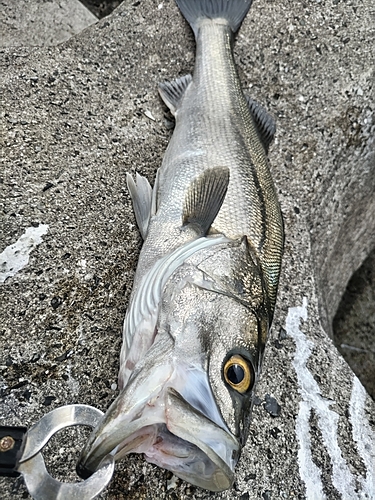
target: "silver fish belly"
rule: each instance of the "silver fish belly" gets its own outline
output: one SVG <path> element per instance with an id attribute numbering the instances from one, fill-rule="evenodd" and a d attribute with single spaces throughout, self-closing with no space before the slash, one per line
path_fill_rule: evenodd
<path id="1" fill-rule="evenodd" d="M 217 492 L 229 488 L 234 480 L 234 469 L 248 434 L 255 387 L 259 376 L 265 343 L 273 317 L 283 249 L 283 222 L 267 159 L 268 148 L 275 131 L 274 121 L 261 106 L 243 94 L 233 58 L 232 48 L 234 36 L 251 5 L 250 0 L 177 0 L 177 4 L 194 31 L 197 47 L 194 74 L 160 85 L 160 95 L 176 118 L 176 126 L 152 190 L 147 180 L 137 174 L 135 181 L 128 175 L 128 184 L 138 225 L 144 239 L 124 326 L 119 378 L 120 393 L 90 437 L 80 459 L 78 469 L 83 476 L 94 472 L 107 453 L 114 453 L 117 459 L 134 452 L 143 453 L 148 461 L 170 470 L 178 476 L 198 486 Z"/>

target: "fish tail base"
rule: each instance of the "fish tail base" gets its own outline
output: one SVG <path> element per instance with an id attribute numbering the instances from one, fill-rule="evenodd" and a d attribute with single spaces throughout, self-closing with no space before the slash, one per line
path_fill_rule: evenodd
<path id="1" fill-rule="evenodd" d="M 176 0 L 176 2 L 183 15 L 189 23 L 196 35 L 197 35 L 199 24 L 202 19 L 213 19 L 217 18 L 226 19 L 234 34 L 240 27 L 242 22 L 251 6 L 253 0 Z"/>

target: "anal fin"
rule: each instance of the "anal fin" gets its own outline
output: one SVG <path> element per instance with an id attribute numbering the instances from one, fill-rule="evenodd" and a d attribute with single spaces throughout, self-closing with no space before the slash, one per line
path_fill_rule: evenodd
<path id="1" fill-rule="evenodd" d="M 167 81 L 159 84 L 159 93 L 164 102 L 168 106 L 174 117 L 181 103 L 183 97 L 185 93 L 186 89 L 192 81 L 192 76 L 189 74 L 170 82 Z"/>
<path id="2" fill-rule="evenodd" d="M 276 126 L 275 122 L 273 118 L 266 110 L 266 109 L 250 97 L 245 95 L 248 105 L 251 114 L 254 120 L 260 140 L 261 140 L 265 148 L 266 154 L 267 152 L 276 132 Z"/>
<path id="3" fill-rule="evenodd" d="M 136 182 L 129 173 L 127 173 L 127 185 L 132 199 L 135 216 L 142 238 L 146 239 L 152 208 L 152 189 L 148 180 L 144 177 L 137 173 L 136 174 Z"/>
<path id="4" fill-rule="evenodd" d="M 214 167 L 206 170 L 192 182 L 186 195 L 183 213 L 183 226 L 192 226 L 196 231 L 202 235 L 207 234 L 223 203 L 228 189 L 230 173 L 228 167 Z"/>

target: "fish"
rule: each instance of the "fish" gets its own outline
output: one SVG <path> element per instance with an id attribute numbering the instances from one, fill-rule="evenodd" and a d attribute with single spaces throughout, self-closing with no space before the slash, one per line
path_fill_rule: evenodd
<path id="1" fill-rule="evenodd" d="M 230 489 L 235 479 L 235 468 L 248 436 L 256 386 L 259 379 L 266 341 L 274 313 L 284 242 L 283 220 L 269 165 L 268 150 L 275 133 L 275 123 L 271 115 L 259 104 L 243 92 L 233 56 L 234 38 L 251 5 L 251 0 L 176 0 L 177 5 L 194 32 L 196 44 L 196 59 L 193 73 L 159 85 L 160 96 L 175 118 L 175 128 L 152 187 L 144 176 L 127 174 L 127 184 L 132 200 L 136 220 L 143 240 L 132 292 L 124 322 L 119 375 L 119 394 L 89 438 L 81 454 L 77 467 L 80 477 L 87 477 L 97 470 L 104 457 L 111 452 L 117 461 L 130 453 L 142 453 L 147 461 L 171 471 L 178 477 L 196 486 L 213 491 Z"/>

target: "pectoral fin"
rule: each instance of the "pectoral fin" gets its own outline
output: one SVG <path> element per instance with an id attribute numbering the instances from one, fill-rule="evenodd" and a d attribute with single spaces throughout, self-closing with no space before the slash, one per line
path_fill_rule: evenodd
<path id="1" fill-rule="evenodd" d="M 190 225 L 197 229 L 198 234 L 203 235 L 207 234 L 223 203 L 226 195 L 229 183 L 229 169 L 226 167 L 217 167 L 206 170 L 198 177 L 191 184 L 185 199 L 185 203 L 183 213 L 183 226 Z"/>

